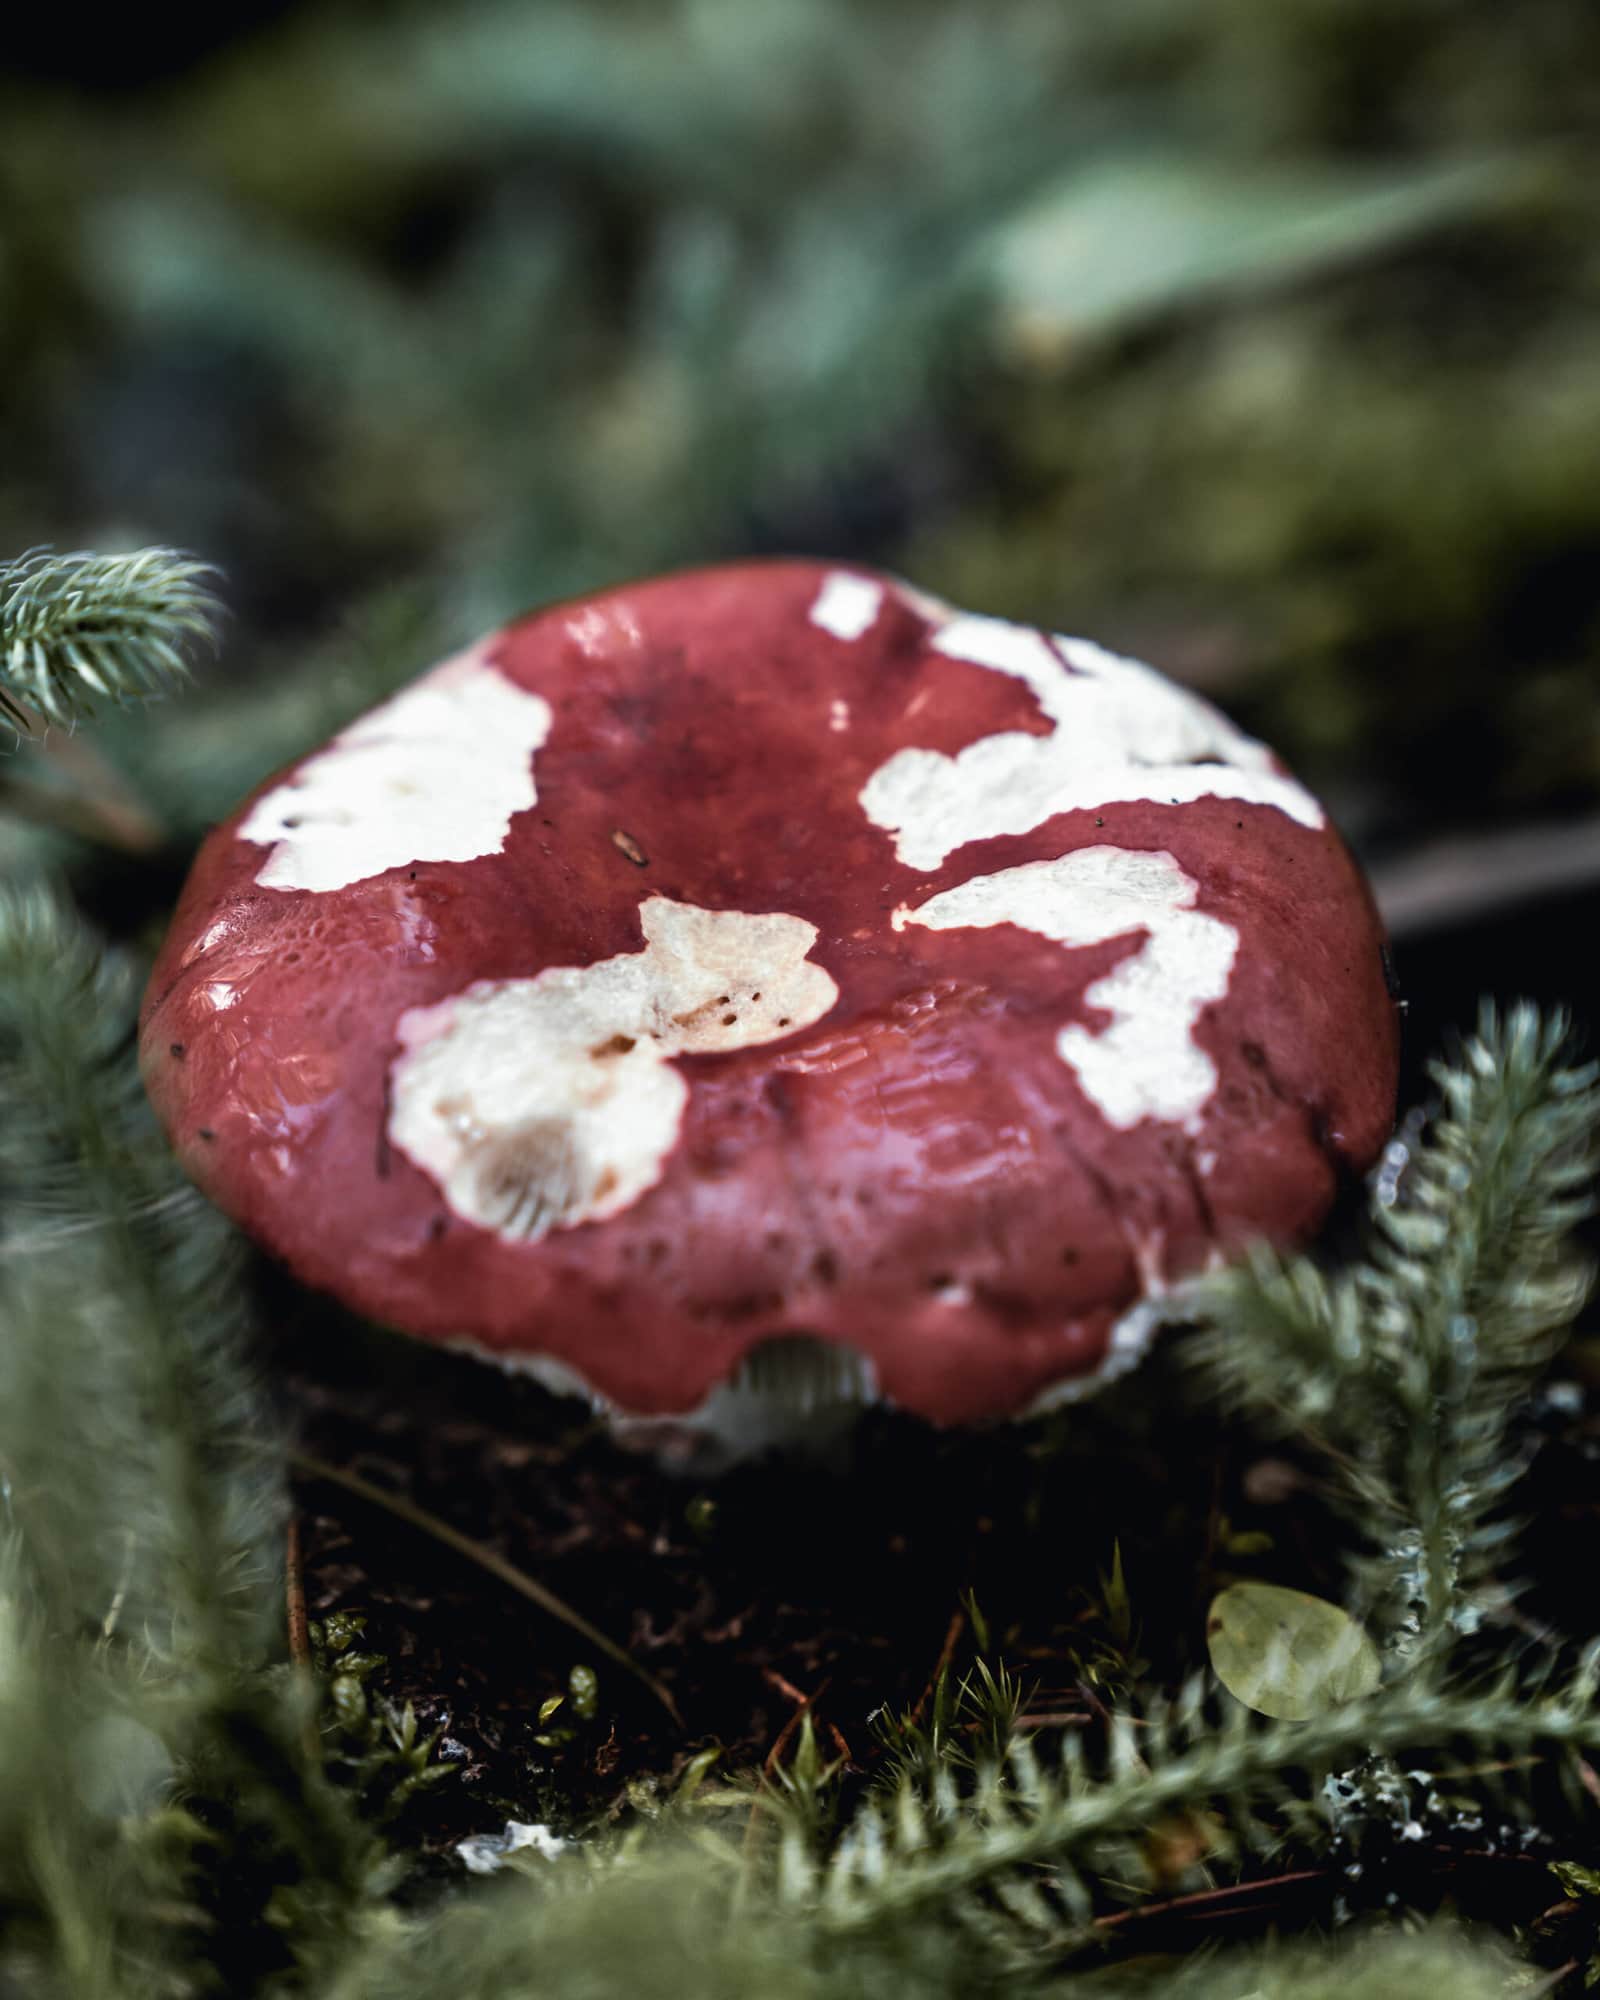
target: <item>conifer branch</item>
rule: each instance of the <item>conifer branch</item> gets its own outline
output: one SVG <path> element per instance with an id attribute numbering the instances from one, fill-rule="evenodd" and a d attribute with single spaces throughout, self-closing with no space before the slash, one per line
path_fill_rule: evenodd
<path id="1" fill-rule="evenodd" d="M 275 1569 L 281 1474 L 242 1355 L 236 1247 L 221 1221 L 181 1180 L 144 1102 L 132 1056 L 133 967 L 102 951 L 57 897 L 35 886 L 0 889 L 0 1188 L 5 1196 L 3 1296 L 13 1324 L 0 1365 L 3 1435 L 28 1543 L 60 1591 L 60 1621 L 99 1623 L 116 1595 L 124 1602 L 123 1630 L 149 1648 L 148 1669 L 235 1671 L 262 1658 L 266 1626 L 260 1584 Z M 62 1227 L 75 1231 L 70 1257 L 48 1247 Z"/>
<path id="2" fill-rule="evenodd" d="M 1178 1811 L 1212 1810 L 1226 1817 L 1236 1851 L 1267 1851 L 1293 1833 L 1314 1840 L 1328 1830 L 1325 1810 L 1315 1793 L 1316 1774 L 1387 1754 L 1456 1747 L 1481 1760 L 1555 1755 L 1572 1774 L 1576 1759 L 1600 1753 L 1600 1720 L 1588 1667 L 1558 1694 L 1531 1698 L 1506 1679 L 1481 1691 L 1438 1691 L 1422 1683 L 1387 1690 L 1305 1721 L 1264 1722 L 1240 1706 L 1214 1715 L 1195 1682 L 1175 1702 L 1115 1716 L 1104 1771 L 1091 1775 L 1077 1738 L 1068 1737 L 1058 1769 L 1046 1771 L 1024 1739 L 958 1812 L 947 1798 L 906 1787 L 889 1803 L 867 1803 L 833 1855 L 811 1869 L 805 1898 L 823 1932 L 842 1937 L 894 1925 L 942 1907 L 1000 1943 L 1034 1932 L 1054 1950 L 1089 1927 L 1092 1880 L 1140 1881 L 1146 1873 L 1138 1836 Z M 1047 1898 L 1030 1879 L 1041 1867 L 1051 1871 Z"/>
<path id="3" fill-rule="evenodd" d="M 69 1766 L 56 1771 L 43 1749 L 32 1754 L 41 1781 L 17 1793 L 17 1826 L 0 1826 L 0 1851 L 44 1857 L 31 1871 L 37 1923 L 69 1991 L 118 1991 L 111 1978 L 74 1973 L 89 1948 L 125 1967 L 150 1949 L 147 1904 L 187 1913 L 160 1943 L 156 1991 L 187 1991 L 195 1940 L 194 1877 L 256 1869 L 256 1897 L 295 1892 L 296 1951 L 308 1961 L 343 1949 L 389 1884 L 383 1845 L 306 1753 L 299 1691 L 265 1675 L 276 1642 L 284 1461 L 243 1352 L 236 1246 L 224 1223 L 182 1182 L 145 1103 L 132 1059 L 133 968 L 101 949 L 65 905 L 44 889 L 0 887 L 0 1233 L 0 1477 L 12 1562 L 0 1590 L 20 1638 L 12 1661 L 0 1660 L 0 1702 L 32 1703 Z M 155 1867 L 159 1894 L 138 1879 L 114 1814 L 84 1818 L 74 1740 L 104 1741 L 107 1728 L 129 1730 L 160 1753 L 154 1794 L 135 1803 L 147 1814 L 175 1787 L 206 1798 L 228 1837 L 214 1840 L 182 1813 Z M 103 1895 L 79 1895 L 85 1865 L 109 1871 Z M 116 1733 L 102 1759 L 117 1769 Z"/>
<path id="4" fill-rule="evenodd" d="M 41 718 L 46 724 L 71 725 L 106 704 L 126 705 L 166 693 L 189 679 L 191 654 L 214 641 L 221 606 L 207 584 L 210 568 L 177 551 L 150 548 L 127 554 L 33 552 L 0 566 L 0 718 L 27 734 Z"/>
<path id="5" fill-rule="evenodd" d="M 1571 1242 L 1573 1226 L 1589 1212 L 1600 1145 L 1600 1066 L 1569 1063 L 1567 1023 L 1520 1004 L 1504 1016 L 1489 1006 L 1457 1062 L 1431 1067 L 1440 1105 L 1399 1179 L 1379 1177 L 1366 1258 L 1330 1280 L 1306 1260 L 1285 1261 L 1265 1252 L 1204 1288 L 1199 1308 L 1213 1327 L 1197 1351 L 1226 1393 L 1280 1434 L 1300 1433 L 1322 1447 L 1337 1468 L 1350 1515 L 1378 1552 L 1364 1565 L 1366 1588 L 1389 1622 L 1392 1655 L 1414 1670 L 1439 1671 L 1457 1640 L 1473 1631 L 1511 1531 L 1504 1503 L 1522 1468 L 1507 1433 L 1520 1399 L 1550 1360 L 1589 1292 L 1593 1272 Z"/>

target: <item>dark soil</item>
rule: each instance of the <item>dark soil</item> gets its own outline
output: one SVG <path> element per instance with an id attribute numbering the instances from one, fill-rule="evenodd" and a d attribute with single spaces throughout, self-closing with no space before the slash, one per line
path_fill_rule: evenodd
<path id="1" fill-rule="evenodd" d="M 324 1481 L 304 1478 L 298 1493 L 307 1610 L 363 1614 L 362 1647 L 383 1657 L 372 1690 L 416 1709 L 460 1777 L 427 1793 L 412 1835 L 431 1851 L 515 1817 L 565 1827 L 639 1803 L 638 1782 L 665 1786 L 696 1752 L 717 1744 L 726 1771 L 762 1766 L 802 1702 L 808 1702 L 828 1754 L 865 1773 L 880 1759 L 885 1719 L 917 1708 L 947 1651 L 957 1675 L 971 1668 L 979 1637 L 963 1603 L 971 1592 L 997 1655 L 1023 1680 L 1029 1713 L 1090 1719 L 1100 1700 L 1091 1677 L 1117 1681 L 1120 1649 L 1097 1608 L 1116 1548 L 1161 1551 L 1159 1575 L 1128 1562 L 1138 1652 L 1175 1678 L 1188 1665 L 1226 1546 L 1237 1478 L 1210 1420 L 1178 1404 L 1172 1368 L 1159 1368 L 1053 1423 L 966 1435 L 937 1434 L 912 1420 L 874 1412 L 832 1459 L 767 1459 L 700 1480 L 620 1445 L 583 1409 L 477 1363 L 348 1326 L 332 1340 L 325 1309 L 311 1305 L 285 1338 L 295 1421 L 306 1451 L 407 1497 L 522 1568 L 623 1646 L 669 1689 L 684 1719 L 680 1730 L 648 1689 L 590 1649 L 580 1637 L 418 1530 Z M 601 1691 L 593 1719 L 576 1716 L 571 1698 L 542 1725 L 542 1705 L 567 1691 L 573 1666 L 594 1668 Z M 1286 1520 L 1296 1570 L 1318 1565 L 1312 1540 Z"/>
<path id="2" fill-rule="evenodd" d="M 461 1875 L 454 1843 L 517 1818 L 574 1834 L 651 1809 L 697 1753 L 715 1746 L 720 1774 L 751 1773 L 792 1751 L 797 1708 L 809 1703 L 823 1751 L 858 1789 L 882 1766 L 894 1717 L 925 1709 L 941 1660 L 963 1675 L 980 1649 L 970 1602 L 988 1628 L 988 1653 L 1022 1680 L 1024 1714 L 1044 1740 L 1066 1728 L 1094 1734 L 1131 1676 L 1170 1687 L 1203 1661 L 1204 1606 L 1224 1582 L 1254 1575 L 1338 1595 L 1341 1539 L 1321 1501 L 1314 1464 L 1267 1452 L 1186 1393 L 1181 1338 L 1110 1392 L 1047 1423 L 953 1436 L 880 1412 L 833 1462 L 768 1460 L 700 1481 L 619 1446 L 585 1411 L 487 1367 L 349 1324 L 303 1298 L 280 1322 L 294 1420 L 306 1450 L 422 1506 L 526 1571 L 622 1645 L 669 1689 L 684 1718 L 681 1730 L 647 1689 L 463 1557 L 369 1503 L 312 1477 L 297 1486 L 308 1611 L 362 1615 L 361 1647 L 380 1656 L 371 1693 L 415 1710 L 455 1774 L 413 1798 L 389 1837 L 413 1861 L 410 1895 Z M 1252 1935 L 1264 1921 L 1319 1925 L 1381 1893 L 1421 1908 L 1457 1901 L 1505 1925 L 1557 1923 L 1550 1949 L 1564 1958 L 1571 1943 L 1540 1842 L 1433 1836 L 1420 1841 L 1382 1830 L 1333 1868 L 1220 1870 L 1215 1890 L 1101 1918 L 1119 1948 L 1188 1950 L 1202 1936 Z M 1518 1613 L 1533 1635 L 1544 1616 L 1597 1619 L 1593 1467 L 1600 1429 L 1576 1383 L 1543 1399 L 1529 1421 L 1530 1501 L 1551 1531 L 1538 1582 Z M 1131 1634 L 1107 1614 L 1104 1582 L 1120 1547 L 1132 1610 Z M 592 1717 L 577 1715 L 568 1682 L 574 1665 L 596 1669 L 600 1694 Z M 1180 1827 L 1174 1835 L 1174 1872 L 1195 1859 Z"/>

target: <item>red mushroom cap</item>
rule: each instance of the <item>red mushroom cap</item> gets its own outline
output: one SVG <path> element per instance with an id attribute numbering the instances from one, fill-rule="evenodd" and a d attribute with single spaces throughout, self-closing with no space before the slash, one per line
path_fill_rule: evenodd
<path id="1" fill-rule="evenodd" d="M 1191 694 L 1090 644 L 954 611 L 870 571 L 793 562 L 731 566 L 651 581 L 538 612 L 425 677 L 258 791 L 201 849 L 147 994 L 142 1045 L 151 1096 L 191 1171 L 217 1202 L 307 1281 L 414 1335 L 562 1366 L 625 1411 L 693 1409 L 761 1342 L 799 1332 L 855 1349 L 889 1400 L 943 1422 L 1009 1412 L 1115 1363 L 1149 1298 L 1253 1237 L 1296 1240 L 1323 1218 L 1341 1176 L 1371 1164 L 1392 1121 L 1397 1037 L 1374 909 L 1357 869 L 1315 802 L 1268 752 Z"/>

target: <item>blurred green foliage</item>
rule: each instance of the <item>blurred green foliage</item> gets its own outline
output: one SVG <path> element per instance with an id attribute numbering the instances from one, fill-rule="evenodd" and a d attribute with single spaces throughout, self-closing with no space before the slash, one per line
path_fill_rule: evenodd
<path id="1" fill-rule="evenodd" d="M 112 715 L 98 738 L 174 836 L 136 897 L 128 854 L 107 864 L 95 907 L 131 930 L 174 885 L 162 868 L 252 783 L 428 661 L 528 604 L 665 566 L 785 548 L 884 561 L 958 601 L 1096 634 L 1215 692 L 1292 756 L 1364 839 L 1593 801 L 1600 784 L 1600 341 L 1600 17 L 1589 0 L 461 0 L 454 7 L 305 0 L 134 77 L 84 47 L 95 88 L 0 73 L 0 557 L 34 546 L 189 546 L 222 565 L 236 616 L 207 696 L 158 717 Z M 505 1991 L 517 1965 L 551 1991 L 663 1990 L 824 1990 L 787 1928 L 707 1938 L 686 1878 L 618 1877 L 620 1901 L 537 1896 L 401 1919 L 375 1820 L 433 1778 L 429 1741 L 344 1672 L 323 1743 L 303 1699 L 262 1678 L 282 1495 L 256 1435 L 220 1237 L 171 1187 L 126 1078 L 108 974 L 40 905 L 19 902 L 6 1016 L 44 1065 L 5 1121 L 6 1147 L 31 1149 L 11 1227 L 7 1359 L 0 1892 L 30 1991 L 152 1991 L 243 1990 L 251 1977 L 352 1992 Z M 1500 1990 L 1500 1961 L 1401 1936 L 1352 1958 L 1195 1962 L 1193 1991 Z M 1085 1678 L 1119 1698 L 1143 1670 L 1119 1565 L 1087 1630 Z M 970 1979 L 933 1928 L 901 1939 L 929 1993 Z M 826 1990 L 904 1993 L 911 1959 L 865 1954 Z M 0 789 L 71 790 L 58 741 L 0 771 Z M 34 863 L 58 832 L 0 818 L 0 866 Z M 968 1884 L 1009 1883 L 980 1824 L 966 1852 Z M 1110 1806 L 1138 1828 L 1149 1777 L 1129 1764 Z M 114 773 L 91 771 L 102 814 L 131 815 Z M 916 1841 L 893 1880 L 934 1899 Z M 1228 1787 L 1208 1766 L 1177 1797 Z M 697 1850 L 694 1896 L 721 1893 Z M 176 15 L 137 26 L 170 46 Z M 1016 1709 L 1003 1678 L 984 1712 Z"/>
<path id="2" fill-rule="evenodd" d="M 1592 471 L 1600 423 L 1600 18 L 1588 0 L 1383 0 L 476 0 L 448 9 L 343 4 L 296 8 L 155 86 L 82 95 L 66 84 L 0 80 L 0 546 L 176 542 L 220 562 L 239 613 L 228 671 L 272 691 L 246 730 L 227 700 L 160 746 L 124 730 L 122 752 L 159 784 L 181 763 L 201 785 L 200 817 L 380 688 L 526 604 L 665 566 L 783 547 L 885 560 L 957 600 L 1094 633 L 1219 693 L 1297 759 L 1362 837 L 1587 800 L 1600 780 L 1600 485 Z"/>

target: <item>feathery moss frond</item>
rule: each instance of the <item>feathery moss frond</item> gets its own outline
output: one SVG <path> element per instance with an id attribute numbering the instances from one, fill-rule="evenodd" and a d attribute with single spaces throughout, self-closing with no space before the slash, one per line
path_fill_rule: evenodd
<path id="1" fill-rule="evenodd" d="M 1482 1939 L 1470 1939 L 1449 1923 L 1434 1922 L 1426 1930 L 1392 1933 L 1371 1930 L 1332 1946 L 1328 1941 L 1287 1945 L 1276 1940 L 1249 1952 L 1210 1955 L 1176 1972 L 1161 1971 L 1131 1988 L 1135 1994 L 1159 1993 L 1162 2000 L 1346 2000 L 1394 2000 L 1394 1996 L 1446 1992 L 1454 2000 L 1504 2000 L 1517 1991 L 1518 1967 L 1507 1951 Z"/>
<path id="2" fill-rule="evenodd" d="M 1119 1968 L 1112 1986 L 1099 1966 L 1080 1974 L 1004 1968 L 952 1946 L 939 1925 L 879 1935 L 821 1937 L 793 1915 L 760 1905 L 729 1922 L 725 1893 L 704 1852 L 685 1842 L 662 1841 L 645 1862 L 602 1875 L 565 1861 L 461 1899 L 379 1941 L 336 1981 L 326 2000 L 420 2000 L 446 1989 L 458 2000 L 745 2000 L 1017 2000 L 1034 1993 L 1058 2000 L 1091 2000 L 1109 1990 L 1136 2000 L 1391 2000 L 1397 1994 L 1446 1990 L 1458 2000 L 1504 2000 L 1516 1962 L 1495 1943 L 1472 1941 L 1444 1922 L 1409 1934 L 1371 1931 L 1311 1945 L 1274 1940 L 1252 1949 L 1200 1954 L 1186 1967 L 1163 1957 Z"/>
<path id="3" fill-rule="evenodd" d="M 1588 1294 L 1594 1273 L 1571 1245 L 1570 1231 L 1592 1208 L 1592 1185 L 1600 1152 L 1600 1066 L 1566 1064 L 1567 1022 L 1519 1005 L 1504 1019 L 1490 1006 L 1456 1064 L 1432 1066 L 1445 1107 L 1419 1150 L 1400 1199 L 1379 1207 L 1369 1264 L 1354 1277 L 1388 1364 L 1399 1455 L 1396 1473 L 1406 1535 L 1416 1557 L 1402 1562 L 1410 1605 L 1405 1629 L 1414 1657 L 1437 1655 L 1477 1621 L 1477 1597 L 1504 1548 L 1503 1502 L 1521 1467 L 1507 1444 L 1507 1424 L 1534 1377 L 1547 1365 Z"/>
<path id="4" fill-rule="evenodd" d="M 51 724 L 72 724 L 107 703 L 124 705 L 166 693 L 189 678 L 191 652 L 213 641 L 221 607 L 207 584 L 210 568 L 175 550 L 148 548 L 128 554 L 34 552 L 0 566 L 0 717 L 26 733 L 38 716 Z"/>
<path id="5" fill-rule="evenodd" d="M 1240 1706 L 1214 1711 L 1195 1681 L 1176 1700 L 1114 1715 L 1103 1768 L 1092 1773 L 1078 1738 L 1067 1737 L 1060 1763 L 1050 1770 L 1022 1738 L 957 1812 L 946 1788 L 904 1788 L 889 1802 L 868 1801 L 807 1887 L 807 1902 L 824 1934 L 848 1937 L 943 1911 L 998 1952 L 1009 1947 L 1027 1957 L 1030 1937 L 1056 1954 L 1089 1924 L 1094 1882 L 1142 1883 L 1149 1873 L 1140 1836 L 1179 1811 L 1216 1813 L 1232 1853 L 1269 1852 L 1294 1834 L 1314 1845 L 1330 1830 L 1318 1789 L 1321 1773 L 1401 1751 L 1461 1749 L 1472 1762 L 1553 1756 L 1575 1797 L 1581 1784 L 1576 1760 L 1600 1752 L 1600 1719 L 1588 1670 L 1559 1692 L 1530 1698 L 1507 1679 L 1483 1690 L 1440 1691 L 1421 1683 L 1395 1687 L 1304 1721 L 1265 1723 Z"/>
<path id="6" fill-rule="evenodd" d="M 13 1543 L 12 1605 L 32 1605 L 15 1684 L 55 1687 L 50 1713 L 74 1759 L 101 1744 L 95 1787 L 115 1789 L 118 1729 L 164 1756 L 148 1815 L 173 1789 L 205 1801 L 210 1835 L 185 1816 L 154 1901 L 178 1918 L 154 1992 L 184 1992 L 207 1894 L 246 1914 L 277 1897 L 294 1910 L 294 1952 L 308 1963 L 360 1931 L 364 1910 L 389 1887 L 382 1844 L 305 1750 L 301 1691 L 268 1678 L 280 1608 L 283 1457 L 244 1355 L 235 1241 L 220 1218 L 183 1184 L 138 1087 L 131 1037 L 133 969 L 97 944 L 63 902 L 41 888 L 0 887 L 0 1304 L 0 1493 Z M 105 1843 L 72 1804 L 87 1782 L 76 1764 L 19 1793 L 13 1851 L 62 1855 L 62 1868 L 35 1870 L 36 1921 L 56 1962 L 69 1970 L 82 1917 L 70 1857 L 86 1864 Z M 105 1897 L 95 1949 L 139 1954 L 145 1894 Z M 104 1865 L 126 1889 L 134 1877 L 117 1848 Z M 104 1980 L 68 1982 L 70 1991 L 118 1991 Z"/>
<path id="7" fill-rule="evenodd" d="M 1392 1653 L 1414 1666 L 1439 1667 L 1457 1638 L 1476 1629 L 1483 1595 L 1509 1536 L 1503 1503 L 1522 1466 L 1506 1435 L 1520 1396 L 1548 1362 L 1586 1297 L 1593 1274 L 1571 1243 L 1571 1229 L 1588 1211 L 1600 1145 L 1600 1066 L 1569 1063 L 1567 1023 L 1520 1004 L 1504 1016 L 1489 1006 L 1457 1062 L 1432 1066 L 1440 1105 L 1399 1180 L 1379 1179 L 1367 1257 L 1331 1280 L 1304 1259 L 1287 1262 L 1265 1252 L 1204 1288 L 1201 1308 L 1214 1330 L 1199 1343 L 1200 1357 L 1231 1396 L 1282 1434 L 1300 1432 L 1327 1450 L 1341 1476 L 1349 1512 L 1379 1552 L 1368 1568 L 1368 1587 L 1389 1618 Z"/>
<path id="8" fill-rule="evenodd" d="M 5 1215 L 0 1291 L 12 1326 L 0 1356 L 0 1441 L 13 1483 L 15 1512 L 35 1562 L 52 1579 L 58 1623 L 101 1622 L 120 1604 L 124 1630 L 149 1651 L 149 1665 L 237 1667 L 263 1657 L 263 1583 L 275 1573 L 281 1472 L 242 1353 L 236 1246 L 221 1220 L 183 1183 L 146 1106 L 134 1066 L 131 1032 L 136 983 L 126 960 L 100 951 L 78 920 L 48 890 L 13 886 L 0 889 L 0 1175 Z"/>
<path id="9" fill-rule="evenodd" d="M 1106 1879 L 1123 1895 L 1150 1877 L 1144 1836 L 1183 1813 L 1207 1814 L 1217 1833 L 1211 1859 L 1270 1851 L 1297 1835 L 1315 1847 L 1335 1830 L 1320 1787 L 1324 1771 L 1372 1753 L 1444 1749 L 1473 1764 L 1553 1755 L 1578 1792 L 1577 1758 L 1600 1747 L 1591 1679 L 1581 1674 L 1563 1694 L 1529 1701 L 1507 1685 L 1474 1693 L 1390 1692 L 1302 1723 L 1265 1724 L 1237 1707 L 1219 1720 L 1195 1684 L 1175 1703 L 1119 1718 L 1102 1767 L 1092 1772 L 1075 1738 L 1052 1768 L 1022 1741 L 963 1798 L 948 1771 L 862 1804 L 828 1852 L 809 1802 L 795 1803 L 777 1841 L 762 1843 L 759 1881 L 747 1879 L 748 1847 L 681 1822 L 634 1843 L 545 1863 L 352 1954 L 332 1993 L 412 2000 L 447 1982 L 459 1995 L 770 1992 L 824 2000 L 947 1996 L 1077 1990 L 1065 1966 L 1091 1941 Z M 1246 1956 L 1265 1975 L 1222 1989 L 1293 1995 L 1306 1961 L 1293 1953 Z M 1382 1946 L 1364 1945 L 1350 1963 L 1365 1966 Z M 784 1818 L 785 1803 L 768 1799 L 757 1810 Z M 1374 1971 L 1364 1990 L 1385 1992 Z"/>

